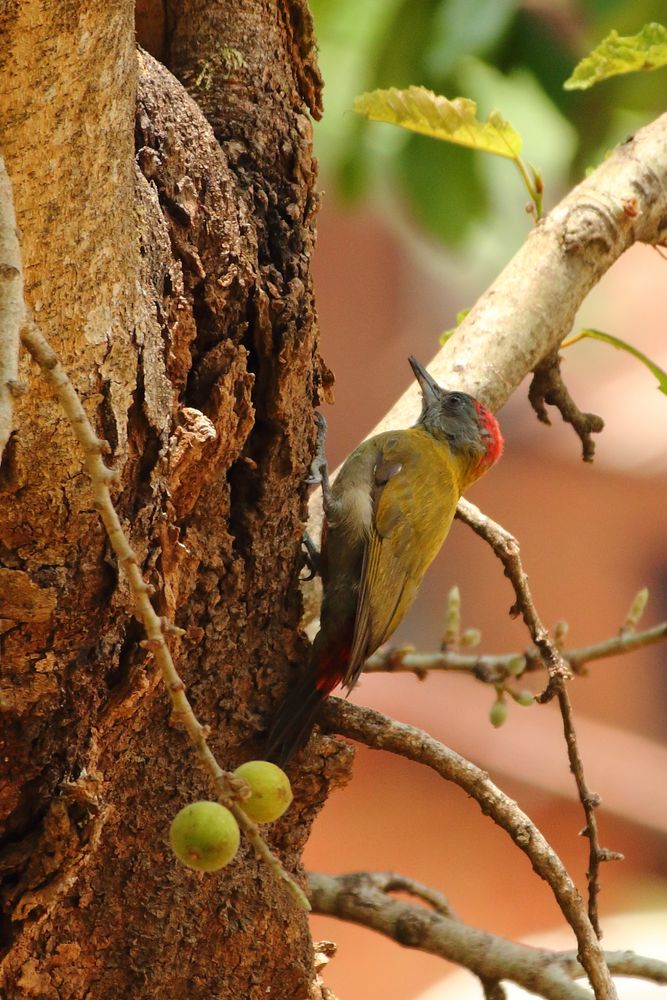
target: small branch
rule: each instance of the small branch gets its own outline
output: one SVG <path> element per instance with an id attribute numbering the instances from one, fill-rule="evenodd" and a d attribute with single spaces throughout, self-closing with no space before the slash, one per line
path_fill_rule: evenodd
<path id="1" fill-rule="evenodd" d="M 456 517 L 463 521 L 491 546 L 494 552 L 503 564 L 505 573 L 514 588 L 516 600 L 509 613 L 513 617 L 522 617 L 549 673 L 549 685 L 538 700 L 545 701 L 549 700 L 555 695 L 555 685 L 570 678 L 571 672 L 562 655 L 550 638 L 536 611 L 528 586 L 527 577 L 521 564 L 518 540 L 501 526 L 489 518 L 467 500 L 461 498 L 457 508 Z"/>
<path id="2" fill-rule="evenodd" d="M 551 639 L 536 611 L 521 562 L 518 542 L 510 533 L 487 517 L 467 500 L 460 500 L 456 516 L 465 522 L 492 547 L 494 552 L 503 564 L 505 573 L 514 588 L 516 600 L 509 613 L 515 615 L 521 614 L 533 641 L 544 661 L 549 674 L 549 684 L 536 700 L 543 703 L 556 696 L 561 714 L 570 768 L 575 779 L 586 822 L 582 834 L 589 839 L 589 862 L 587 871 L 588 891 L 588 915 L 597 935 L 601 936 L 597 906 L 597 897 L 599 893 L 599 870 L 601 862 L 623 859 L 620 854 L 601 848 L 595 813 L 600 798 L 588 788 L 578 747 L 566 682 L 571 676 L 571 671 L 557 646 Z"/>
<path id="3" fill-rule="evenodd" d="M 13 398 L 20 390 L 18 375 L 19 336 L 25 313 L 21 258 L 11 185 L 2 155 L 0 153 L 0 462 L 12 431 L 13 421 Z"/>
<path id="4" fill-rule="evenodd" d="M 487 979 L 481 978 L 481 983 L 484 995 L 484 1000 L 507 1000 L 507 994 L 499 981 L 491 979 Z"/>
<path id="5" fill-rule="evenodd" d="M 642 647 L 651 645 L 667 640 L 667 621 L 663 623 L 641 632 L 620 631 L 619 635 L 580 650 L 572 650 L 564 654 L 574 672 L 578 672 L 585 663 L 612 656 L 633 651 Z"/>
<path id="6" fill-rule="evenodd" d="M 604 422 L 601 417 L 591 413 L 585 413 L 580 410 L 572 398 L 563 380 L 560 367 L 560 359 L 557 350 L 547 356 L 535 367 L 528 393 L 529 400 L 539 420 L 547 425 L 551 423 L 545 404 L 557 407 L 564 421 L 572 426 L 582 442 L 582 457 L 585 462 L 593 462 L 595 443 L 592 437 L 592 433 L 600 433 L 604 427 Z"/>
<path id="7" fill-rule="evenodd" d="M 532 646 L 521 652 L 513 652 L 502 654 L 465 654 L 443 651 L 419 652 L 411 648 L 381 649 L 366 661 L 363 672 L 411 672 L 422 678 L 430 670 L 461 672 L 468 672 L 484 683 L 493 684 L 501 683 L 510 677 L 544 669 L 544 663 L 536 648 Z M 640 632 L 622 632 L 605 640 L 583 647 L 560 651 L 565 664 L 575 674 L 580 672 L 587 663 L 621 654 L 628 653 L 643 647 L 667 641 L 667 621 Z"/>
<path id="8" fill-rule="evenodd" d="M 529 168 L 519 156 L 512 160 L 515 164 L 531 199 L 531 203 L 528 204 L 527 209 L 533 217 L 535 224 L 541 219 L 543 214 L 543 195 L 544 191 L 542 179 L 533 168 Z"/>
<path id="9" fill-rule="evenodd" d="M 365 709 L 337 698 L 329 698 L 323 708 L 320 721 L 325 731 L 335 732 L 358 741 L 372 748 L 392 752 L 429 767 L 446 779 L 455 783 L 477 802 L 484 814 L 491 816 L 495 823 L 506 831 L 514 842 L 529 858 L 536 873 L 548 883 L 564 916 L 576 935 L 581 959 L 598 1000 L 616 1000 L 616 993 L 595 932 L 575 885 L 561 861 L 542 834 L 517 804 L 500 790 L 483 771 L 423 731 L 395 721 L 373 710 Z"/>
<path id="10" fill-rule="evenodd" d="M 369 872 L 359 876 L 364 883 L 373 887 L 383 894 L 402 892 L 411 895 L 425 903 L 440 915 L 454 920 L 458 919 L 445 896 L 437 890 L 413 879 L 392 872 Z M 505 992 L 496 980 L 480 977 L 485 1000 L 506 1000 Z M 313 876 L 316 880 L 319 876 Z"/>
<path id="11" fill-rule="evenodd" d="M 364 873 L 364 879 L 375 888 L 384 893 L 401 892 L 411 895 L 428 904 L 435 912 L 452 919 L 458 919 L 445 896 L 437 890 L 411 878 L 391 872 L 374 872 L 372 873 Z"/>
<path id="12" fill-rule="evenodd" d="M 393 885 L 407 881 L 398 876 L 364 872 L 335 876 L 309 873 L 309 893 L 314 912 L 354 922 L 382 933 L 403 945 L 432 953 L 467 968 L 482 980 L 487 998 L 496 1000 L 504 995 L 499 981 L 508 980 L 548 1000 L 590 1000 L 590 992 L 571 980 L 583 975 L 583 969 L 572 952 L 557 952 L 516 943 L 463 924 L 453 916 L 392 898 Z M 667 963 L 624 952 L 608 952 L 603 955 L 613 975 L 640 977 L 656 983 L 667 983 Z"/>
<path id="13" fill-rule="evenodd" d="M 160 668 L 163 681 L 172 701 L 174 717 L 181 721 L 194 747 L 200 762 L 212 779 L 219 799 L 231 811 L 259 857 L 267 864 L 275 877 L 282 882 L 300 905 L 309 910 L 308 900 L 299 886 L 285 870 L 262 838 L 258 828 L 248 817 L 239 804 L 246 784 L 221 768 L 207 742 L 208 730 L 197 719 L 187 697 L 184 684 L 175 667 L 165 633 L 182 634 L 181 630 L 167 623 L 157 615 L 150 601 L 151 589 L 143 579 L 137 558 L 126 537 L 110 497 L 109 486 L 116 478 L 116 473 L 105 465 L 101 456 L 110 451 L 108 443 L 97 437 L 75 390 L 57 356 L 35 324 L 31 320 L 21 333 L 22 342 L 39 366 L 65 411 L 84 453 L 84 465 L 92 485 L 94 499 L 93 506 L 99 513 L 120 566 L 125 570 L 137 611 L 147 633 L 143 646 L 152 652 Z"/>

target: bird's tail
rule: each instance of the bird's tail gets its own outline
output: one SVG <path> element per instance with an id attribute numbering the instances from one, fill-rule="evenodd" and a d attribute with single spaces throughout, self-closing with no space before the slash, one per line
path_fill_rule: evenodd
<path id="1" fill-rule="evenodd" d="M 317 687 L 316 679 L 310 670 L 287 694 L 269 731 L 265 753 L 265 758 L 283 767 L 288 763 L 292 756 L 306 744 L 312 731 L 320 708 L 329 691 Z"/>
<path id="2" fill-rule="evenodd" d="M 313 659 L 306 673 L 288 692 L 269 730 L 265 752 L 265 757 L 282 767 L 287 764 L 293 755 L 307 743 L 322 704 L 334 687 L 341 681 L 349 655 L 349 644 L 340 644 L 318 656 L 317 639 Z"/>

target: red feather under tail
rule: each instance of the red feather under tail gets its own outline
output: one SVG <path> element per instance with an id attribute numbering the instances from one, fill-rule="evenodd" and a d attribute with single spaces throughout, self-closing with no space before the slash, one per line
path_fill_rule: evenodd
<path id="1" fill-rule="evenodd" d="M 269 731 L 265 753 L 265 758 L 283 767 L 287 764 L 294 754 L 306 744 L 317 720 L 317 716 L 323 702 L 336 685 L 341 682 L 350 651 L 346 644 L 323 654 L 316 670 L 311 666 L 307 672 L 287 694 Z"/>

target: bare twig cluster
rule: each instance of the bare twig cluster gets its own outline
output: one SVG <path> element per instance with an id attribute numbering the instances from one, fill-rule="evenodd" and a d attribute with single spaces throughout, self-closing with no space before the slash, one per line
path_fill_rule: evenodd
<path id="1" fill-rule="evenodd" d="M 564 916 L 576 935 L 581 963 L 585 968 L 598 1000 L 614 1000 L 616 993 L 597 937 L 575 884 L 558 856 L 535 825 L 513 800 L 494 784 L 485 772 L 422 730 L 394 720 L 378 712 L 349 703 L 337 698 L 330 698 L 323 709 L 321 723 L 325 730 L 341 734 L 373 748 L 388 751 L 425 765 L 463 789 L 495 823 L 507 832 L 513 841 L 529 858 L 535 872 L 548 883 Z"/>
<path id="2" fill-rule="evenodd" d="M 381 649 L 367 661 L 364 668 L 365 672 L 394 672 L 413 673 L 422 679 L 430 671 L 445 671 L 469 673 L 483 683 L 494 685 L 503 683 L 512 677 L 544 669 L 544 663 L 536 648 L 532 645 L 525 650 L 499 654 L 485 654 L 463 653 L 449 649 L 425 652 L 421 652 L 411 647 Z M 645 646 L 667 641 L 667 621 L 641 631 L 620 630 L 618 634 L 602 641 L 578 648 L 560 650 L 566 665 L 574 674 L 581 673 L 587 663 L 634 651 Z"/>
<path id="3" fill-rule="evenodd" d="M 468 501 L 461 501 L 457 510 L 457 516 L 466 523 L 491 546 L 503 565 L 505 574 L 512 584 L 516 600 L 509 613 L 513 615 L 521 615 L 548 671 L 549 683 L 537 700 L 543 703 L 556 697 L 560 708 L 570 767 L 575 779 L 580 800 L 585 814 L 586 824 L 582 832 L 589 840 L 589 861 L 587 873 L 588 889 L 588 915 L 598 937 L 601 935 L 597 905 L 599 890 L 599 871 L 601 863 L 612 860 L 621 860 L 622 856 L 601 846 L 595 813 L 600 800 L 588 787 L 577 742 L 570 700 L 566 685 L 571 672 L 560 650 L 543 625 L 536 610 L 521 561 L 518 542 L 510 533 L 487 517 Z"/>
<path id="4" fill-rule="evenodd" d="M 410 879 L 390 873 L 371 873 L 361 872 L 334 877 L 318 873 L 309 874 L 309 893 L 314 912 L 338 917 L 374 929 L 405 946 L 426 951 L 466 967 L 481 979 L 487 999 L 499 1000 L 505 996 L 500 980 L 508 980 L 548 1000 L 590 1000 L 590 992 L 575 981 L 586 973 L 574 952 L 535 948 L 508 940 L 465 924 L 452 913 L 447 904 L 441 907 L 437 898 L 430 898 L 431 891 Z M 637 977 L 660 984 L 667 984 L 667 963 L 625 952 L 604 952 L 606 964 L 613 975 Z M 430 908 L 395 898 L 390 894 L 398 891 L 409 894 L 427 903 Z"/>
<path id="5" fill-rule="evenodd" d="M 481 770 L 422 731 L 338 699 L 328 699 L 322 718 L 323 729 L 350 737 L 372 748 L 387 750 L 423 764 L 462 787 L 530 859 L 536 873 L 547 881 L 566 919 L 575 932 L 579 947 L 578 955 L 526 948 L 460 924 L 442 895 L 398 875 L 360 873 L 334 878 L 318 874 L 310 875 L 310 893 L 315 911 L 335 915 L 373 927 L 405 944 L 438 954 L 465 966 L 479 976 L 487 1000 L 503 1000 L 502 979 L 512 980 L 544 997 L 573 1000 L 591 995 L 573 981 L 585 972 L 598 1000 L 608 1000 L 617 996 L 611 975 L 636 975 L 658 982 L 667 982 L 667 964 L 622 953 L 603 953 L 598 940 L 600 933 L 597 905 L 600 863 L 623 857 L 601 846 L 594 811 L 600 800 L 587 786 L 576 738 L 566 683 L 587 662 L 667 639 L 667 622 L 641 633 L 636 631 L 648 597 L 644 589 L 635 597 L 618 635 L 600 643 L 565 653 L 562 648 L 568 629 L 560 622 L 551 637 L 538 616 L 522 565 L 517 539 L 463 499 L 456 514 L 492 547 L 514 589 L 515 599 L 509 614 L 523 617 L 533 644 L 525 653 L 483 658 L 451 650 L 478 642 L 476 630 L 460 633 L 460 598 L 456 589 L 450 593 L 442 652 L 423 654 L 407 649 L 377 653 L 368 662 L 366 670 L 411 670 L 422 676 L 429 669 L 469 670 L 482 680 L 497 686 L 526 669 L 547 669 L 550 680 L 536 702 L 558 699 L 569 760 L 586 818 L 585 836 L 589 839 L 588 912 L 560 859 L 528 817 Z M 391 898 L 390 892 L 408 892 L 432 907 L 432 911 Z"/>
<path id="6" fill-rule="evenodd" d="M 491 545 L 513 587 L 516 599 L 509 613 L 522 616 L 534 645 L 525 654 L 483 658 L 456 653 L 445 647 L 477 643 L 477 633 L 466 639 L 460 628 L 460 596 L 455 588 L 449 597 L 442 653 L 422 654 L 408 650 L 377 654 L 367 664 L 371 670 L 400 668 L 423 673 L 433 665 L 450 669 L 467 669 L 496 686 L 525 669 L 529 661 L 533 669 L 547 668 L 549 683 L 536 700 L 541 703 L 556 698 L 560 707 L 569 760 L 587 820 L 583 833 L 589 839 L 588 912 L 561 861 L 529 818 L 491 782 L 485 773 L 425 733 L 375 712 L 330 698 L 321 717 L 323 728 L 352 738 L 376 749 L 384 749 L 424 764 L 463 788 L 529 857 L 535 871 L 548 882 L 565 917 L 577 936 L 581 966 L 563 971 L 562 956 L 548 956 L 548 974 L 541 987 L 543 997 L 583 997 L 589 994 L 571 982 L 584 967 L 597 998 L 615 998 L 615 988 L 598 940 L 600 932 L 597 908 L 600 863 L 622 856 L 601 846 L 594 811 L 600 800 L 587 787 L 565 682 L 586 662 L 667 638 L 667 623 L 639 634 L 636 630 L 648 598 L 645 589 L 635 597 L 617 637 L 564 655 L 562 648 L 567 632 L 565 623 L 559 623 L 551 637 L 538 616 L 523 568 L 517 539 L 466 501 L 462 501 L 457 515 Z M 387 892 L 401 890 L 411 892 L 430 904 L 439 916 L 455 919 L 442 895 L 402 882 L 398 876 L 373 876 L 366 874 L 330 880 L 323 896 L 323 876 L 311 876 L 311 888 L 316 908 L 355 920 L 367 904 L 344 896 L 353 879 L 363 898 L 369 888 L 386 896 L 383 906 L 377 899 L 373 907 L 374 916 L 365 922 L 401 940 L 402 927 L 414 924 L 424 931 L 424 941 L 430 941 L 431 924 L 420 907 L 415 914 L 397 911 L 404 905 L 388 899 Z M 495 969 L 463 962 L 481 977 L 486 996 L 499 1000 L 503 993 Z M 506 953 L 504 969 L 513 967 Z M 534 968 L 530 973 L 534 984 L 537 973 Z"/>

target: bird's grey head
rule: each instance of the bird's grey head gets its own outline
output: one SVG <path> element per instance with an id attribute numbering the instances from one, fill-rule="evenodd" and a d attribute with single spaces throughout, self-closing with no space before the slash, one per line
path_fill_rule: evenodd
<path id="1" fill-rule="evenodd" d="M 482 463 L 486 466 L 487 455 L 491 465 L 499 456 L 503 443 L 495 418 L 478 400 L 463 391 L 450 391 L 443 389 L 414 357 L 410 356 L 409 362 L 422 391 L 422 411 L 416 426 L 421 426 L 435 438 L 447 443 L 455 455 L 467 455 L 475 464 Z"/>

